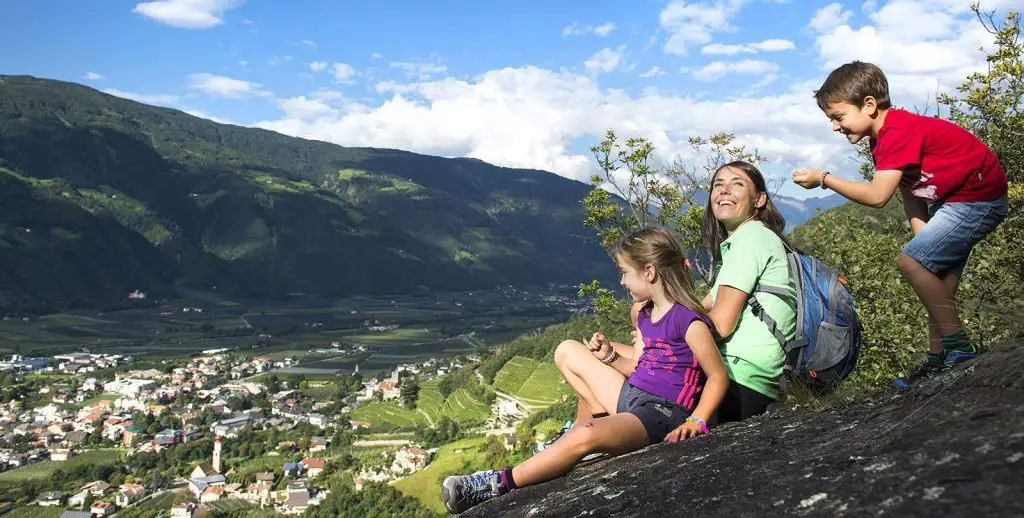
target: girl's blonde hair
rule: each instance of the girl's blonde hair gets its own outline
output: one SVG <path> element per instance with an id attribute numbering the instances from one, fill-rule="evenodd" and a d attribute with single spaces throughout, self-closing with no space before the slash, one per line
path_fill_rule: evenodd
<path id="1" fill-rule="evenodd" d="M 674 235 L 664 227 L 649 227 L 641 228 L 621 238 L 612 250 L 614 257 L 622 256 L 640 269 L 649 264 L 654 266 L 669 299 L 686 307 L 702 316 L 707 317 L 707 313 L 696 293 L 691 271 L 681 245 Z M 651 303 L 644 305 L 643 311 L 650 311 Z"/>

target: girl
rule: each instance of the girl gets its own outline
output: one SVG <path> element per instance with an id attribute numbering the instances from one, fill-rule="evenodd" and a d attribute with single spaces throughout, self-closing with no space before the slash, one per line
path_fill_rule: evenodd
<path id="1" fill-rule="evenodd" d="M 782 288 L 788 296 L 758 293 L 757 300 L 788 340 L 796 333 L 796 299 L 795 282 L 789 271 L 783 234 L 786 222 L 767 195 L 764 177 L 756 167 L 746 162 L 736 161 L 720 167 L 712 177 L 712 189 L 705 209 L 702 232 L 706 247 L 712 253 L 716 272 L 711 290 L 702 303 L 708 311 L 731 381 L 726 394 L 718 409 L 717 422 L 739 421 L 766 411 L 769 405 L 781 397 L 780 380 L 785 358 L 779 342 L 764 323 L 752 311 L 749 300 L 757 283 Z"/>
<path id="2" fill-rule="evenodd" d="M 637 327 L 642 338 L 631 348 L 619 345 L 626 352 L 620 354 L 601 333 L 595 333 L 587 345 L 574 341 L 562 342 L 556 351 L 556 363 L 572 366 L 570 372 L 562 371 L 571 386 L 587 404 L 592 414 L 605 414 L 573 428 L 548 448 L 513 468 L 478 472 L 468 475 L 446 477 L 442 485 L 442 499 L 450 513 L 460 513 L 479 503 L 519 487 L 543 482 L 565 474 L 581 459 L 591 453 L 623 454 L 660 441 L 674 442 L 707 432 L 707 423 L 727 390 L 729 376 L 716 346 L 702 306 L 695 294 L 690 272 L 678 241 L 665 229 L 647 227 L 624 237 L 612 251 L 621 273 L 621 284 L 642 307 L 638 312 Z M 576 357 L 570 362 L 564 359 L 568 356 Z"/>

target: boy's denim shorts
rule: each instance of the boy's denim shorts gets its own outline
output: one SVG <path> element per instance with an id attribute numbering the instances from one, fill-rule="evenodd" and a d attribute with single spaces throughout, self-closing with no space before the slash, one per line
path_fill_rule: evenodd
<path id="1" fill-rule="evenodd" d="M 929 210 L 929 219 L 926 225 L 905 247 L 903 251 L 934 274 L 941 276 L 947 272 L 952 272 L 961 277 L 972 248 L 990 233 L 1006 218 L 1008 210 L 1008 197 L 1005 195 L 997 200 L 976 202 L 944 202 L 933 204 Z"/>

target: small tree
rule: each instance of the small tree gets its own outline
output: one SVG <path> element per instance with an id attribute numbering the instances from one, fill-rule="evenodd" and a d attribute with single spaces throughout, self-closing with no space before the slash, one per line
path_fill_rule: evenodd
<path id="1" fill-rule="evenodd" d="M 614 130 L 608 130 L 603 140 L 591 149 L 602 171 L 591 178 L 592 190 L 583 201 L 585 217 L 584 225 L 595 230 L 603 247 L 607 250 L 624 235 L 644 226 L 657 224 L 672 230 L 694 260 L 693 264 L 700 278 L 710 280 L 710 265 L 701 259 L 703 248 L 700 229 L 703 218 L 703 197 L 707 196 L 714 171 L 725 163 L 740 159 L 757 165 L 764 157 L 735 143 L 735 135 L 723 132 L 704 137 L 692 137 L 687 141 L 698 158 L 691 164 L 677 158 L 661 170 L 653 166 L 655 147 L 644 137 L 633 137 L 625 140 L 625 148 L 619 145 Z M 605 320 L 619 320 L 613 314 L 625 314 L 623 302 L 617 301 L 611 291 L 602 287 L 598 280 L 579 285 L 579 297 L 591 297 L 592 308 Z"/>

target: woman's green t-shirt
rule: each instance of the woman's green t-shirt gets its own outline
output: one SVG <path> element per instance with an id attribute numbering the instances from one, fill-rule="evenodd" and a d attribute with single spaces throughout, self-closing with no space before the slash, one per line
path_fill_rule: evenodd
<path id="1" fill-rule="evenodd" d="M 794 338 L 796 331 L 796 303 L 795 283 L 789 271 L 785 246 L 780 238 L 760 221 L 755 220 L 743 224 L 720 245 L 722 264 L 711 291 L 712 301 L 717 300 L 718 286 L 727 285 L 751 295 L 757 283 L 783 288 L 791 295 L 786 297 L 759 292 L 757 296 L 766 313 L 776 321 L 779 329 L 788 340 Z M 779 399 L 781 395 L 779 379 L 783 371 L 785 356 L 778 341 L 765 324 L 752 311 L 749 304 L 745 304 L 733 333 L 718 344 L 731 380 L 774 399 Z"/>

